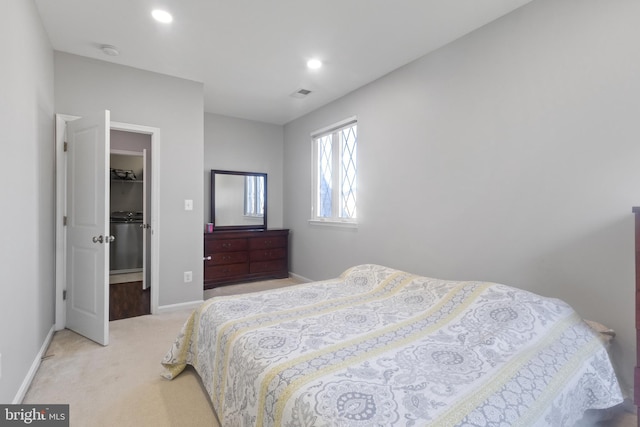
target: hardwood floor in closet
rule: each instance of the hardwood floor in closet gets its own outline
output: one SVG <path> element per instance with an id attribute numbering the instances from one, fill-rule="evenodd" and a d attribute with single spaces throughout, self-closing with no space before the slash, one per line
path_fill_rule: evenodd
<path id="1" fill-rule="evenodd" d="M 109 321 L 116 320 L 150 314 L 150 289 L 142 290 L 142 281 L 133 281 L 135 282 L 115 283 L 110 284 Z"/>

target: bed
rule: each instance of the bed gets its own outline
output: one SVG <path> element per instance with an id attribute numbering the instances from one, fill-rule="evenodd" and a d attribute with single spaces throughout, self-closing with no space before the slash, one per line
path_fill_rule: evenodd
<path id="1" fill-rule="evenodd" d="M 335 279 L 248 294 L 211 298 L 192 313 L 162 361 L 164 378 L 173 379 L 188 365 L 192 365 L 201 378 L 222 426 L 471 426 L 499 426 L 536 425 L 569 426 L 581 420 L 586 411 L 614 407 L 624 400 L 602 337 L 566 303 L 500 284 L 438 280 L 376 265 L 362 265 L 351 268 Z"/>

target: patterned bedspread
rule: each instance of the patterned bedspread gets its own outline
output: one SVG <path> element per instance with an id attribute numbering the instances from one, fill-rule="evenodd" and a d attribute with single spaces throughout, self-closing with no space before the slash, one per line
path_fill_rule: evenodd
<path id="1" fill-rule="evenodd" d="M 192 314 L 162 362 L 166 379 L 174 378 L 190 363 L 200 376 L 223 426 L 504 426 L 533 425 L 572 426 L 586 410 L 608 408 L 623 402 L 622 394 L 606 350 L 597 334 L 564 302 L 502 285 L 483 282 L 454 282 L 422 277 L 376 265 L 361 265 L 346 271 L 339 278 L 267 291 L 207 300 Z"/>

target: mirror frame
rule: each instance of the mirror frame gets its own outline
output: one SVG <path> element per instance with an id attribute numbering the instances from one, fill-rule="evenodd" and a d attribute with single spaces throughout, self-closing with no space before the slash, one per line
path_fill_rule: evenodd
<path id="1" fill-rule="evenodd" d="M 267 175 L 266 173 L 220 170 L 212 169 L 210 179 L 210 221 L 214 223 L 214 232 L 217 230 L 267 230 L 267 205 L 268 201 L 267 182 Z M 215 178 L 216 174 L 223 175 L 252 176 L 264 177 L 264 212 L 262 225 L 234 225 L 218 226 L 215 221 Z"/>

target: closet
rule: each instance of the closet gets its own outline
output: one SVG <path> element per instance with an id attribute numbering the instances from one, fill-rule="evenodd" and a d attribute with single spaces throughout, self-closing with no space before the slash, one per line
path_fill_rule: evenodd
<path id="1" fill-rule="evenodd" d="M 149 250 L 147 228 L 149 213 L 147 207 L 151 205 L 146 199 L 150 193 L 147 189 L 150 182 L 147 175 L 151 168 L 145 164 L 151 158 L 147 153 L 151 147 L 151 135 L 111 130 L 110 180 L 110 235 L 116 238 L 109 246 L 110 291 L 109 320 L 115 320 L 147 314 L 150 314 L 150 294 L 147 263 Z"/>

